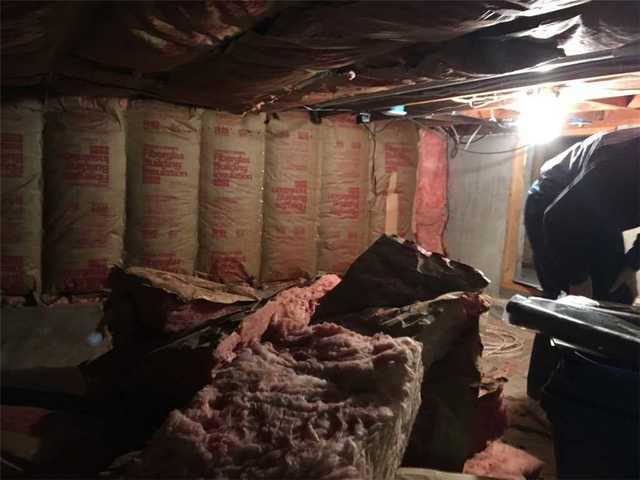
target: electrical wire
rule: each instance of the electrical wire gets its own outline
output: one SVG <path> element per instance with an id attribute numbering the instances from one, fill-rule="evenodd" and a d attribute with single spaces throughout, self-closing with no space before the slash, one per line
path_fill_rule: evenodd
<path id="1" fill-rule="evenodd" d="M 457 155 L 460 143 L 460 138 L 457 131 L 453 125 L 449 127 L 443 127 L 442 130 L 450 137 L 454 144 L 452 148 L 451 155 L 452 157 L 456 157 Z M 463 150 L 467 153 L 482 155 L 496 155 L 510 153 L 526 148 L 530 146 L 530 144 L 526 144 L 510 149 L 501 151 L 483 152 L 467 150 Z M 475 143 L 483 139 L 491 133 L 489 131 L 488 133 L 478 138 L 474 139 L 469 143 Z"/>
<path id="2" fill-rule="evenodd" d="M 500 151 L 486 152 L 482 152 L 465 150 L 466 153 L 485 155 L 493 155 L 509 153 L 521 150 L 530 146 L 532 145 L 528 144 L 525 144 L 511 149 Z"/>
<path id="3" fill-rule="evenodd" d="M 490 132 L 488 132 L 483 135 L 480 136 L 472 141 L 466 143 L 472 144 L 477 143 L 480 141 L 481 141 L 489 135 L 490 135 Z"/>
<path id="4" fill-rule="evenodd" d="M 522 352 L 524 348 L 524 344 L 522 340 L 518 339 L 517 336 L 504 329 L 496 327 L 487 327 L 481 329 L 480 335 L 483 346 L 483 357 L 487 357 L 505 355 L 516 355 Z"/>
<path id="5" fill-rule="evenodd" d="M 433 128 L 428 126 L 424 125 L 415 119 L 413 118 L 409 118 L 409 120 L 413 123 L 417 125 L 421 128 Z"/>
<path id="6" fill-rule="evenodd" d="M 451 125 L 451 127 L 450 127 L 454 134 L 456 141 L 457 145 L 459 145 L 460 141 L 460 137 L 458 133 L 456 127 L 455 129 L 455 125 Z"/>
<path id="7" fill-rule="evenodd" d="M 349 109 L 329 108 L 314 108 L 305 105 L 301 107 L 308 111 L 315 112 L 344 112 L 355 113 L 353 109 Z"/>
<path id="8" fill-rule="evenodd" d="M 400 118 L 396 119 L 392 119 L 388 120 L 386 125 L 385 125 L 379 130 L 375 127 L 375 123 L 374 125 L 374 129 L 372 131 L 371 129 L 367 124 L 363 123 L 362 124 L 369 132 L 373 137 L 381 133 L 392 123 L 399 120 L 403 120 Z"/>
<path id="9" fill-rule="evenodd" d="M 436 127 L 423 124 L 416 119 L 410 117 L 409 120 L 417 125 L 422 128 L 432 128 L 430 129 L 436 128 L 444 132 L 446 136 L 450 136 L 457 144 L 459 141 L 459 137 L 456 137 L 457 131 L 453 136 L 446 131 L 446 127 Z M 488 132 L 474 140 L 473 137 L 479 131 L 483 124 L 479 124 L 478 128 L 470 140 L 466 145 L 476 143 L 487 137 L 491 132 Z"/>
<path id="10" fill-rule="evenodd" d="M 466 142 L 465 150 L 467 150 L 469 146 L 472 142 L 476 135 L 481 129 L 482 128 L 482 124 L 479 124 L 477 128 L 472 134 L 469 139 L 467 143 Z"/>
<path id="11" fill-rule="evenodd" d="M 370 166 L 370 183 L 375 193 L 376 189 L 375 168 L 374 170 L 375 163 L 376 139 L 375 126 L 373 130 L 366 124 L 364 122 L 362 125 L 365 127 L 369 134 L 369 137 L 371 141 L 371 161 L 369 162 Z"/>
<path id="12" fill-rule="evenodd" d="M 459 149 L 459 137 L 455 128 L 456 127 L 452 125 L 449 127 L 444 127 L 443 129 L 452 140 L 453 142 L 453 146 L 451 152 L 451 156 L 455 158 L 457 156 Z"/>
<path id="13" fill-rule="evenodd" d="M 381 133 L 391 124 L 396 121 L 402 120 L 402 118 L 394 118 L 388 120 L 386 125 L 384 125 L 379 131 L 374 124 L 373 131 L 367 124 L 363 123 L 361 124 L 368 130 L 371 140 L 372 144 L 371 153 L 371 157 L 372 161 L 370 163 L 371 167 L 370 178 L 371 184 L 375 193 L 376 189 L 376 180 L 374 168 L 375 164 L 375 158 L 377 143 L 376 139 L 377 135 Z"/>
<path id="14" fill-rule="evenodd" d="M 530 146 L 530 144 L 523 145 L 510 149 L 501 151 L 483 152 L 468 150 L 469 145 L 479 142 L 492 133 L 488 132 L 478 138 L 474 138 L 481 129 L 483 125 L 481 123 L 473 133 L 470 138 L 466 143 L 466 147 L 462 150 L 467 153 L 483 155 L 496 155 L 509 153 L 521 150 Z M 451 127 L 442 127 L 442 130 L 453 140 L 454 145 L 451 153 L 452 157 L 456 157 L 461 142 L 460 137 L 454 125 L 449 126 Z M 415 119 L 408 119 L 423 128 L 430 128 Z"/>
<path id="15" fill-rule="evenodd" d="M 484 96 L 473 96 L 472 98 L 456 97 L 451 99 L 453 102 L 465 104 L 473 109 L 480 109 L 505 100 L 513 97 L 513 95 L 498 95 L 494 93 Z M 474 104 L 474 102 L 481 102 L 478 104 Z"/>
<path id="16" fill-rule="evenodd" d="M 392 123 L 396 121 L 402 120 L 402 118 L 394 118 L 396 119 L 391 119 L 387 121 L 388 123 L 382 127 L 379 131 L 377 129 L 375 132 L 376 135 L 381 133 Z"/>

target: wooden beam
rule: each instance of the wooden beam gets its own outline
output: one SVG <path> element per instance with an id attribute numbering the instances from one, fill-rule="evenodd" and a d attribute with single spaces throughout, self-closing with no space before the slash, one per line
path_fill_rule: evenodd
<path id="1" fill-rule="evenodd" d="M 570 109 L 572 114 L 570 117 L 584 120 L 590 122 L 582 127 L 573 126 L 567 123 L 561 135 L 570 136 L 586 136 L 603 131 L 612 131 L 623 125 L 640 125 L 640 110 L 614 107 L 610 110 L 603 109 L 603 106 L 594 102 L 585 102 L 596 108 L 587 108 L 583 110 Z M 493 110 L 487 109 L 468 110 L 460 113 L 470 117 L 486 120 L 493 118 L 500 120 L 509 120 L 518 117 L 518 112 L 503 108 Z"/>
<path id="2" fill-rule="evenodd" d="M 562 136 L 580 137 L 583 136 L 585 137 L 593 135 L 597 133 L 605 132 L 607 133 L 615 131 L 617 127 L 610 127 L 606 128 L 600 127 L 585 126 L 583 127 L 568 127 L 563 129 L 561 135 Z"/>
<path id="3" fill-rule="evenodd" d="M 588 120 L 592 123 L 588 126 L 592 128 L 599 127 L 604 129 L 630 125 L 640 125 L 640 111 L 633 109 L 624 109 L 622 110 L 612 110 L 600 112 L 588 112 L 581 114 L 575 115 L 575 117 Z"/>
<path id="4" fill-rule="evenodd" d="M 622 126 L 640 126 L 640 110 L 626 109 L 622 110 L 613 110 L 602 112 L 586 112 L 575 117 L 580 118 L 590 121 L 590 123 L 582 127 L 567 125 L 562 132 L 562 136 L 588 136 L 596 133 L 613 131 Z"/>
<path id="5" fill-rule="evenodd" d="M 507 220 L 505 240 L 503 251 L 500 286 L 504 288 L 515 289 L 513 281 L 516 275 L 519 249 L 520 226 L 524 204 L 524 193 L 525 189 L 524 180 L 524 175 L 527 149 L 520 149 L 513 155 L 512 164 L 511 181 L 508 202 Z"/>
<path id="6" fill-rule="evenodd" d="M 633 73 L 626 73 L 573 80 L 569 80 L 553 82 L 544 82 L 534 86 L 538 88 L 547 88 L 551 89 L 556 88 L 561 90 L 570 89 L 575 86 L 576 92 L 579 92 L 580 97 L 574 100 L 580 100 L 586 98 L 597 98 L 601 99 L 622 96 L 640 95 L 640 75 Z M 518 92 L 525 91 L 534 85 L 524 87 L 508 88 L 485 92 L 479 92 L 475 95 L 484 97 L 495 95 L 499 98 L 501 95 L 507 101 L 517 95 Z M 462 98 L 461 97 L 446 97 L 429 99 L 410 102 L 406 102 L 404 106 L 432 104 L 445 101 L 449 101 L 453 98 Z M 474 95 L 465 95 L 464 98 L 473 98 Z M 462 102 L 460 107 L 464 108 L 465 106 Z M 500 100 L 496 100 L 498 107 Z"/>
<path id="7" fill-rule="evenodd" d="M 636 109 L 640 108 L 640 95 L 635 95 L 631 100 L 627 106 L 627 108 L 632 109 Z"/>
<path id="8" fill-rule="evenodd" d="M 603 121 L 611 124 L 616 126 L 627 125 L 635 125 L 640 124 L 640 111 L 633 109 L 624 109 L 626 110 L 609 111 L 605 112 L 605 117 Z"/>
<path id="9" fill-rule="evenodd" d="M 568 109 L 569 112 L 597 111 L 618 110 L 623 110 L 627 108 L 626 104 L 628 101 L 628 97 L 618 97 L 625 103 L 621 105 L 614 103 L 603 102 L 594 100 L 585 100 L 571 104 Z"/>
<path id="10" fill-rule="evenodd" d="M 567 112 L 571 113 L 616 110 L 624 110 L 628 109 L 630 97 L 624 96 L 609 99 L 595 100 L 583 100 L 572 102 L 567 108 Z M 508 102 L 503 102 L 496 106 L 488 106 L 480 108 L 460 111 L 462 115 L 485 119 L 489 119 L 493 117 L 498 119 L 511 118 L 518 115 L 518 107 L 517 102 L 511 100 Z"/>
<path id="11" fill-rule="evenodd" d="M 479 109 L 459 111 L 459 115 L 476 118 L 484 120 L 489 120 L 493 118 L 500 120 L 509 119 L 513 118 L 518 116 L 518 111 L 501 108 L 496 109 Z"/>
<path id="12" fill-rule="evenodd" d="M 628 105 L 632 99 L 634 95 L 623 95 L 614 97 L 606 98 L 593 98 L 588 101 L 599 104 L 605 105 L 622 109 L 628 108 Z"/>

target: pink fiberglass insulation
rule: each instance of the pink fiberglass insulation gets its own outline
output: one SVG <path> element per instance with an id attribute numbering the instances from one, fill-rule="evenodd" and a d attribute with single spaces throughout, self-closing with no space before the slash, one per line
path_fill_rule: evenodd
<path id="1" fill-rule="evenodd" d="M 211 384 L 198 392 L 189 407 L 181 411 L 173 411 L 147 447 L 140 463 L 130 472 L 134 477 L 158 478 L 323 479 L 393 479 L 402 458 L 420 402 L 420 388 L 422 377 L 421 345 L 408 337 L 392 338 L 386 335 L 364 336 L 334 324 L 324 323 L 300 328 L 263 344 L 254 339 L 238 350 L 232 362 L 213 368 Z M 302 317 L 309 317 L 307 309 L 300 309 Z"/>
<path id="2" fill-rule="evenodd" d="M 308 325 L 311 318 L 320 299 L 340 282 L 340 277 L 331 274 L 323 276 L 311 285 L 307 287 L 296 287 L 285 290 L 264 306 L 245 318 L 237 331 L 225 338 L 216 349 L 215 356 L 219 361 L 231 362 L 235 356 L 235 349 L 248 344 L 254 340 L 259 340 L 271 325 L 270 334 L 280 338 L 292 331 Z"/>
<path id="3" fill-rule="evenodd" d="M 464 473 L 504 480 L 524 480 L 524 478 L 533 478 L 537 477 L 543 467 L 543 463 L 539 459 L 524 451 L 503 443 L 499 441 L 495 441 L 488 444 L 486 449 L 467 460 L 464 466 Z"/>
<path id="4" fill-rule="evenodd" d="M 418 147 L 419 155 L 417 170 L 416 191 L 414 201 L 413 230 L 416 236 L 416 242 L 425 250 L 444 254 L 444 248 L 442 239 L 447 219 L 447 184 L 448 180 L 447 141 L 444 135 L 428 129 L 419 129 L 419 143 Z"/>

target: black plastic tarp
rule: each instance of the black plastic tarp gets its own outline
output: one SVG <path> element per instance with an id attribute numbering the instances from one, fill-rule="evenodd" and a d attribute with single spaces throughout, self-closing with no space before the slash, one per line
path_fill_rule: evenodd
<path id="1" fill-rule="evenodd" d="M 281 2 L 270 0 L 231 1 L 204 0 L 185 2 L 172 1 L 114 2 L 2 2 L 2 85 L 6 87 L 39 87 L 48 93 L 143 96 L 240 112 L 270 104 L 299 105 L 328 87 L 336 97 L 401 86 L 415 80 L 450 80 L 512 71 L 561 56 L 617 48 L 640 40 L 640 8 L 636 2 L 605 2 L 582 0 L 408 1 Z"/>

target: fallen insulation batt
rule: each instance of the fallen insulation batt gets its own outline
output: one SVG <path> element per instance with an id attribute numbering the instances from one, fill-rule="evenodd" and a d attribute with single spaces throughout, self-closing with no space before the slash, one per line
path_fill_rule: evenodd
<path id="1" fill-rule="evenodd" d="M 495 441 L 488 444 L 486 449 L 470 458 L 464 465 L 464 473 L 487 476 L 492 478 L 506 480 L 522 480 L 525 478 L 536 478 L 542 469 L 543 464 L 539 459 L 522 450 L 516 448 L 499 441 Z"/>
<path id="2" fill-rule="evenodd" d="M 451 292 L 433 299 L 395 308 L 374 308 L 353 314 L 326 319 L 364 334 L 384 333 L 396 337 L 410 336 L 423 344 L 422 355 L 425 372 L 421 393 L 422 402 L 403 461 L 403 466 L 436 468 L 451 471 L 461 471 L 464 463 L 468 456 L 484 448 L 485 440 L 477 450 L 471 450 L 472 442 L 471 434 L 478 402 L 478 384 L 480 377 L 476 364 L 481 348 L 478 335 L 478 316 L 489 307 L 484 296 L 471 292 Z"/>
<path id="3" fill-rule="evenodd" d="M 326 323 L 284 331 L 282 323 L 272 322 L 264 336 L 273 341 L 262 343 L 255 339 L 235 350 L 235 359 L 213 369 L 211 384 L 198 392 L 188 408 L 172 412 L 144 452 L 141 463 L 130 472 L 133 477 L 159 478 L 174 477 L 276 479 L 393 479 L 401 461 L 420 402 L 420 387 L 423 375 L 420 343 L 406 337 L 394 339 L 386 335 L 364 336 L 334 324 Z"/>
<path id="4" fill-rule="evenodd" d="M 129 267 L 125 269 L 114 267 L 109 276 L 108 285 L 111 291 L 104 308 L 103 326 L 109 329 L 113 344 L 116 348 L 127 345 L 132 345 L 165 335 L 173 335 L 197 328 L 207 322 L 247 308 L 260 298 L 257 292 L 249 286 L 216 283 L 197 277 L 143 267 Z"/>
<path id="5" fill-rule="evenodd" d="M 259 340 L 271 325 L 271 334 L 282 336 L 301 327 L 308 325 L 319 301 L 322 297 L 340 283 L 340 279 L 337 275 L 329 274 L 321 277 L 308 287 L 294 287 L 283 291 L 265 305 L 244 319 L 238 330 L 222 341 L 216 350 L 215 357 L 219 360 L 229 362 L 235 357 L 235 349 L 254 340 Z"/>

